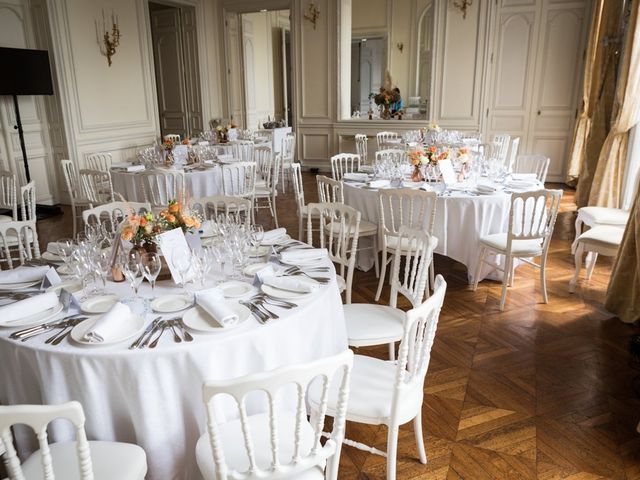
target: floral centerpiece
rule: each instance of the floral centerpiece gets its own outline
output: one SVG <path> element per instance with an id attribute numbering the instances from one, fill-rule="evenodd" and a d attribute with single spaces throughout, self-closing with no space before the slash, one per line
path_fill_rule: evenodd
<path id="1" fill-rule="evenodd" d="M 121 239 L 132 242 L 135 248 L 140 250 L 155 251 L 155 235 L 161 232 L 161 228 L 157 223 L 152 213 L 137 215 L 132 212 L 124 220 L 121 231 Z"/>
<path id="2" fill-rule="evenodd" d="M 171 200 L 167 208 L 161 211 L 158 215 L 157 223 L 160 228 L 160 231 L 167 231 L 177 228 L 181 228 L 185 233 L 200 228 L 201 224 L 201 219 L 198 213 L 185 209 L 182 203 L 175 200 Z"/>
<path id="3" fill-rule="evenodd" d="M 175 162 L 173 155 L 173 149 L 175 145 L 175 142 L 169 138 L 165 138 L 162 144 L 162 148 L 165 153 L 165 158 L 164 162 L 166 167 L 171 167 Z"/>
<path id="4" fill-rule="evenodd" d="M 400 101 L 401 97 L 400 94 L 393 85 L 391 76 L 388 70 L 386 71 L 384 84 L 380 88 L 378 93 L 370 93 L 369 98 L 373 100 L 376 105 L 383 108 L 381 116 L 384 119 L 390 119 L 392 115 L 390 109 L 391 105 Z"/>

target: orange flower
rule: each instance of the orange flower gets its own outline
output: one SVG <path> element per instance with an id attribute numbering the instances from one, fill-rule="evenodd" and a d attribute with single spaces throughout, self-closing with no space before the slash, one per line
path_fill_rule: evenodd
<path id="1" fill-rule="evenodd" d="M 176 202 L 169 205 L 168 210 L 171 213 L 179 213 L 181 209 L 181 206 L 179 202 Z"/>
<path id="2" fill-rule="evenodd" d="M 134 236 L 134 232 L 132 228 L 130 227 L 124 227 L 121 235 L 122 239 L 126 241 L 130 241 L 133 237 Z"/>
<path id="3" fill-rule="evenodd" d="M 185 216 L 183 219 L 184 223 L 187 228 L 190 228 L 195 227 L 195 223 L 196 223 L 195 219 L 189 216 Z"/>
<path id="4" fill-rule="evenodd" d="M 183 144 L 181 145 L 190 145 L 190 140 L 186 138 L 184 139 L 183 139 L 181 143 Z"/>
<path id="5" fill-rule="evenodd" d="M 167 214 L 165 217 L 168 222 L 170 223 L 174 223 L 176 221 L 176 217 L 175 216 L 171 214 Z"/>
<path id="6" fill-rule="evenodd" d="M 430 146 L 429 148 L 429 152 L 432 153 L 436 153 L 437 150 L 435 146 Z"/>
<path id="7" fill-rule="evenodd" d="M 145 217 L 141 217 L 139 222 L 140 226 L 146 226 L 148 222 L 146 218 Z"/>

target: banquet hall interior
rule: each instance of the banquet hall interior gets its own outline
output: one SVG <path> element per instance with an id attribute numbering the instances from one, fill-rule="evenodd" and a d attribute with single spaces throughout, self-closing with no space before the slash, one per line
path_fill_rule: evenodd
<path id="1" fill-rule="evenodd" d="M 640 18 L 635 0 L 0 0 L 0 234 L 0 479 L 128 480 L 272 479 L 640 479 Z"/>

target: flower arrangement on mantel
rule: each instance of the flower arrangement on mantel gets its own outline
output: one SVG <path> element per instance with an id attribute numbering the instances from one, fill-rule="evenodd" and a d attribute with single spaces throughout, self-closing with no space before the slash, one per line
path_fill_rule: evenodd
<path id="1" fill-rule="evenodd" d="M 390 119 L 392 116 L 390 110 L 392 104 L 400 101 L 400 94 L 396 91 L 394 91 L 395 86 L 393 84 L 391 76 L 388 70 L 385 73 L 385 80 L 378 93 L 371 93 L 368 98 L 373 99 L 375 104 L 384 108 L 380 116 L 384 119 Z"/>

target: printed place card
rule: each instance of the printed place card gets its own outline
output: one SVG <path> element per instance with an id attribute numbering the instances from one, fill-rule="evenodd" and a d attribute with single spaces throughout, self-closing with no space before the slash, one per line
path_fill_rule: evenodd
<path id="1" fill-rule="evenodd" d="M 175 266 L 176 260 L 180 255 L 185 256 L 190 254 L 190 249 L 182 229 L 178 228 L 160 234 L 156 237 L 159 246 L 169 269 L 174 282 L 178 284 L 182 283 L 182 276 Z M 185 282 L 191 280 L 194 276 L 193 268 L 190 268 L 185 275 Z"/>

